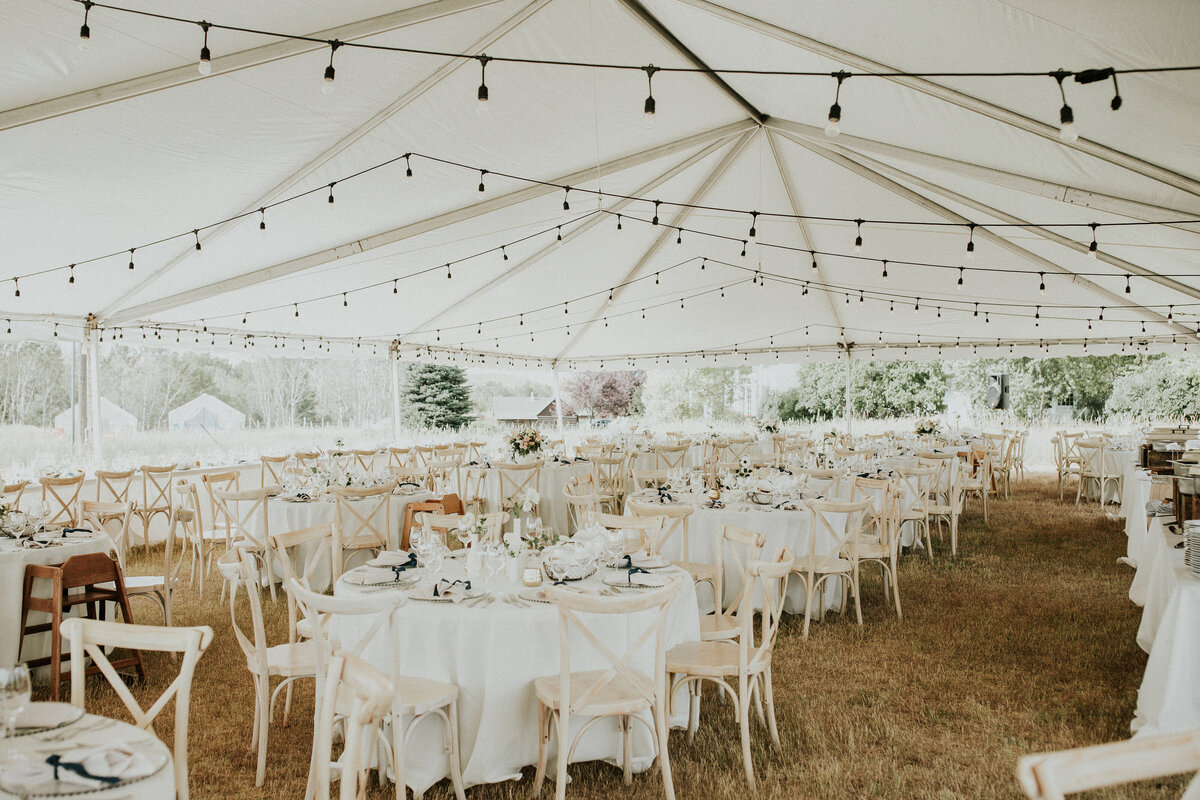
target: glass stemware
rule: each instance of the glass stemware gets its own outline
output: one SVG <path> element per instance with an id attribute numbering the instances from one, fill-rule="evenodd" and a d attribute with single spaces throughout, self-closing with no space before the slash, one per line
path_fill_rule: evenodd
<path id="1" fill-rule="evenodd" d="M 0 721 L 3 725 L 6 746 L 2 762 L 9 767 L 19 764 L 22 760 L 15 747 L 15 730 L 16 722 L 20 714 L 29 703 L 31 695 L 31 683 L 29 670 L 25 664 L 19 664 L 9 669 L 0 668 Z"/>

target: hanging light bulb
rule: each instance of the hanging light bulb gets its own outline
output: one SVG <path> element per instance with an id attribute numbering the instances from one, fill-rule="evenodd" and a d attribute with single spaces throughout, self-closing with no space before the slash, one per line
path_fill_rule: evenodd
<path id="1" fill-rule="evenodd" d="M 193 232 L 195 239 L 194 249 L 197 251 L 202 251 L 202 246 L 198 234 L 198 229 L 194 229 Z"/>
<path id="2" fill-rule="evenodd" d="M 965 268 L 959 266 L 959 275 L 957 281 L 957 287 L 961 292 L 964 288 L 964 274 Z"/>
<path id="3" fill-rule="evenodd" d="M 1070 144 L 1077 141 L 1079 137 L 1074 125 L 1073 109 L 1066 103 L 1065 92 L 1062 83 L 1067 74 L 1060 70 L 1053 74 L 1057 82 L 1063 103 L 1060 109 L 1060 124 L 1059 139 Z"/>
<path id="4" fill-rule="evenodd" d="M 1039 287 L 1039 293 L 1044 296 L 1045 293 L 1044 272 L 1039 272 L 1039 278 L 1040 282 Z"/>
<path id="5" fill-rule="evenodd" d="M 80 29 L 79 38 L 80 36 L 79 49 L 85 53 L 88 49 L 90 41 L 90 28 L 88 22 L 89 13 L 94 4 L 91 0 L 84 0 L 83 4 L 85 11 L 83 23 Z"/>
<path id="6" fill-rule="evenodd" d="M 752 238 L 756 237 L 756 223 L 759 212 L 755 211 L 751 211 L 752 219 L 750 228 L 748 234 L 749 237 Z"/>
<path id="7" fill-rule="evenodd" d="M 202 21 L 198 23 L 203 31 L 203 45 L 200 54 L 198 65 L 198 70 L 201 75 L 210 75 L 212 71 L 211 54 L 208 45 L 208 32 L 211 25 L 206 21 Z"/>
<path id="8" fill-rule="evenodd" d="M 887 260 L 882 260 L 882 272 L 881 277 L 882 281 L 886 282 L 888 278 L 887 265 Z"/>
<path id="9" fill-rule="evenodd" d="M 839 103 L 840 97 L 840 89 L 843 82 L 850 75 L 844 71 L 840 71 L 831 75 L 837 79 L 837 84 L 834 103 L 831 105 L 824 130 L 825 134 L 830 137 L 836 137 L 840 132 L 841 107 Z"/>
<path id="10" fill-rule="evenodd" d="M 811 263 L 811 269 L 814 271 L 818 271 L 818 266 L 815 251 L 810 251 Z"/>
<path id="11" fill-rule="evenodd" d="M 128 265 L 128 270 L 134 270 L 135 268 L 134 258 L 135 248 L 131 248 L 129 252 L 130 254 L 130 259 Z"/>
<path id="12" fill-rule="evenodd" d="M 486 111 L 489 98 L 489 91 L 486 82 L 486 70 L 487 62 L 492 59 L 485 54 L 481 54 L 478 58 L 481 66 L 481 83 L 477 92 L 477 101 L 476 114 L 482 114 Z"/>
<path id="13" fill-rule="evenodd" d="M 563 211 L 570 211 L 569 198 L 570 186 L 565 186 L 564 190 Z"/>
<path id="14" fill-rule="evenodd" d="M 331 40 L 329 43 L 331 49 L 330 56 L 330 61 L 324 72 L 324 81 L 321 87 L 321 92 L 326 95 L 332 94 L 335 87 L 334 83 L 336 73 L 333 64 L 334 55 L 336 51 L 342 44 L 339 40 Z"/>
<path id="15" fill-rule="evenodd" d="M 71 264 L 69 267 L 69 277 L 68 284 L 75 284 L 75 273 L 74 275 L 75 264 Z"/>
<path id="16" fill-rule="evenodd" d="M 972 222 L 969 226 L 969 238 L 966 247 L 966 257 L 968 261 L 973 260 L 975 247 L 973 240 L 973 235 L 976 225 Z"/>
<path id="17" fill-rule="evenodd" d="M 1088 256 L 1093 259 L 1096 259 L 1098 254 L 1098 243 L 1096 237 L 1096 231 L 1099 224 L 1094 222 L 1089 224 L 1092 231 L 1092 238 L 1088 250 Z"/>
<path id="18" fill-rule="evenodd" d="M 265 208 L 259 208 L 260 218 L 260 223 L 259 228 L 262 232 L 266 230 L 265 215 Z"/>
<path id="19" fill-rule="evenodd" d="M 855 219 L 856 229 L 856 237 L 854 245 L 854 251 L 856 254 L 861 253 L 863 242 L 861 234 L 861 227 L 864 221 L 861 219 Z"/>
<path id="20" fill-rule="evenodd" d="M 484 177 L 488 171 L 484 169 L 480 169 L 480 181 L 478 186 L 478 190 L 481 194 L 486 191 L 484 181 Z"/>
<path id="21" fill-rule="evenodd" d="M 651 129 L 655 124 L 656 104 L 652 91 L 652 80 L 653 74 L 659 69 L 652 64 L 642 69 L 646 72 L 648 83 L 648 95 L 644 103 L 644 126 Z"/>

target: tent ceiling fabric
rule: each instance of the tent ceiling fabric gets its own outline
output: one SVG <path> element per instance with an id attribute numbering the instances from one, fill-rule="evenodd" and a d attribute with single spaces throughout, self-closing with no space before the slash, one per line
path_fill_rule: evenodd
<path id="1" fill-rule="evenodd" d="M 1200 332 L 1200 224 L 1106 227 L 1106 223 L 1200 218 L 1200 73 L 1122 74 L 1122 109 L 1110 111 L 1111 84 L 1064 84 L 1082 139 L 1075 147 L 1056 138 L 1059 92 L 1051 78 L 849 78 L 841 88 L 842 137 L 823 135 L 834 79 L 658 72 L 654 126 L 644 125 L 645 73 L 503 62 L 487 66 L 490 100 L 477 114 L 478 61 L 345 48 L 336 51 L 336 92 L 320 92 L 330 48 L 222 30 L 210 32 L 214 74 L 197 74 L 198 28 L 95 7 L 87 52 L 77 46 L 83 7 L 69 0 L 15 0 L 0 7 L 0 70 L 6 84 L 0 114 L 0 314 L 17 336 L 79 338 L 89 314 L 105 334 L 181 346 L 287 343 L 292 356 L 324 339 L 335 352 L 383 352 L 398 340 L 400 356 L 578 367 L 723 364 L 840 357 L 919 358 L 1004 352 L 1074 354 L 1181 348 Z M 758 0 L 444 0 L 401 6 L 381 0 L 279 3 L 162 0 L 158 13 L 291 33 L 342 31 L 361 42 L 538 59 L 770 70 L 857 71 L 867 62 L 922 73 L 1200 64 L 1200 5 L 1184 0 L 1094 6 L 1066 0 L 807 4 Z M 867 220 L 857 254 L 853 222 L 760 217 L 751 240 L 749 214 L 674 207 L 668 203 Z M 1035 223 L 1099 223 L 1100 258 L 1088 258 L 1089 228 L 1036 227 Z M 402 161 L 343 181 L 345 177 L 411 152 L 411 179 Z M 490 173 L 572 185 L 567 211 L 562 190 Z M 974 259 L 966 260 L 967 229 L 943 222 L 975 222 Z M 657 227 L 652 204 L 616 198 L 621 194 L 664 200 Z M 200 228 L 203 250 L 188 237 L 140 245 Z M 266 214 L 209 226 L 264 205 Z M 271 209 L 272 202 L 309 190 L 314 193 Z M 423 156 L 488 170 L 486 175 Z"/>

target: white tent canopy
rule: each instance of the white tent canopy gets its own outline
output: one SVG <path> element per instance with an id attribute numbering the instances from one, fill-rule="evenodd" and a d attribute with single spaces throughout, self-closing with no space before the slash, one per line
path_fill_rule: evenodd
<path id="1" fill-rule="evenodd" d="M 99 397 L 99 414 L 100 424 L 99 429 L 101 433 L 131 433 L 137 430 L 137 420 L 135 416 L 107 398 Z M 61 431 L 71 431 L 77 411 L 77 407 L 73 406 L 55 416 L 54 421 L 55 428 Z"/>
<path id="2" fill-rule="evenodd" d="M 222 431 L 239 430 L 245 427 L 246 415 L 213 395 L 207 393 L 203 393 L 167 413 L 170 430 L 195 430 Z"/>
<path id="3" fill-rule="evenodd" d="M 835 85 L 833 78 L 660 72 L 654 75 L 655 126 L 644 126 L 645 72 L 489 62 L 487 112 L 476 115 L 477 60 L 346 48 L 336 50 L 336 92 L 320 92 L 329 46 L 213 29 L 211 76 L 198 74 L 199 27 L 93 7 L 87 53 L 78 48 L 83 8 L 71 0 L 15 0 L 0 7 L 0 69 L 6 80 L 0 120 L 0 313 L 17 335 L 78 336 L 89 314 L 102 336 L 237 347 L 253 342 L 361 353 L 361 345 L 400 356 L 570 367 L 759 362 L 815 356 L 933 357 L 958 344 L 959 352 L 1112 352 L 1127 346 L 1161 350 L 1195 342 L 1200 309 L 1199 224 L 1110 226 L 1200 218 L 1200 73 L 1121 74 L 1122 108 L 1111 111 L 1112 83 L 1063 83 L 1081 138 L 1072 144 L 1058 139 L 1059 91 L 1052 78 L 850 77 L 840 90 L 842 136 L 822 133 Z M 1090 6 L 1064 0 L 802 4 L 776 0 L 442 0 L 403 7 L 382 0 L 251 4 L 208 0 L 205 19 L 247 28 L 454 53 L 667 67 L 810 71 L 1042 71 L 1200 64 L 1200 4 L 1181 0 Z M 164 0 L 153 11 L 195 18 L 195 4 Z M 1088 258 L 1092 222 L 1098 223 L 1098 258 Z M 355 177 L 347 177 L 407 153 L 418 154 Z"/>

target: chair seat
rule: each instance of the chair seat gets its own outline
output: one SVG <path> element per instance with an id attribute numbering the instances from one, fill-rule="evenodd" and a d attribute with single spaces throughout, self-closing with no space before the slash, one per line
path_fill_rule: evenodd
<path id="1" fill-rule="evenodd" d="M 694 582 L 702 582 L 704 581 L 715 582 L 716 576 L 716 568 L 710 565 L 694 562 L 671 562 L 676 566 L 685 570 L 690 574 Z"/>
<path id="2" fill-rule="evenodd" d="M 950 505 L 931 505 L 928 509 L 928 513 L 931 515 L 949 515 L 955 511 Z"/>
<path id="3" fill-rule="evenodd" d="M 296 631 L 298 636 L 304 639 L 311 639 L 313 635 L 312 621 L 308 618 L 300 618 L 296 624 Z M 331 618 L 330 614 L 321 616 L 321 627 L 323 631 L 328 631 Z"/>
<path id="4" fill-rule="evenodd" d="M 166 581 L 163 576 L 126 576 L 124 580 L 127 594 L 144 593 L 150 593 L 158 591 L 165 591 L 166 587 Z M 173 589 L 178 583 L 177 579 L 171 579 Z"/>
<path id="5" fill-rule="evenodd" d="M 586 716 L 598 716 L 634 713 L 650 707 L 649 702 L 623 676 L 615 675 L 606 685 L 590 698 L 585 706 L 571 711 Z M 553 709 L 559 709 L 562 701 L 560 675 L 537 678 L 534 683 L 535 693 L 542 704 Z M 609 670 L 595 670 L 571 674 L 571 688 L 574 695 L 581 696 L 587 693 L 603 678 L 610 675 Z M 652 685 L 654 681 L 643 675 L 648 685 Z"/>
<path id="6" fill-rule="evenodd" d="M 726 641 L 681 642 L 666 653 L 666 669 L 668 673 L 716 677 L 737 675 L 739 667 L 739 646 L 734 642 Z"/>
<path id="7" fill-rule="evenodd" d="M 272 676 L 279 676 L 288 677 L 310 675 L 316 674 L 316 654 L 312 642 L 298 642 L 300 643 L 281 644 L 267 648 L 266 655 L 268 674 Z M 258 663 L 248 660 L 247 665 L 250 672 L 257 674 L 258 670 Z"/>
<path id="8" fill-rule="evenodd" d="M 420 715 L 446 706 L 458 699 L 459 691 L 458 687 L 452 684 L 418 677 L 400 676 L 396 682 L 395 688 L 404 714 Z"/>
<path id="9" fill-rule="evenodd" d="M 841 573 L 849 573 L 854 569 L 851 562 L 840 557 L 832 559 L 825 557 L 797 556 L 793 562 L 793 571 L 806 573 L 810 571 L 822 574 Z"/>
<path id="10" fill-rule="evenodd" d="M 736 617 L 721 615 L 705 615 L 700 618 L 700 635 L 702 641 L 718 641 L 736 639 L 739 635 L 740 624 Z"/>

